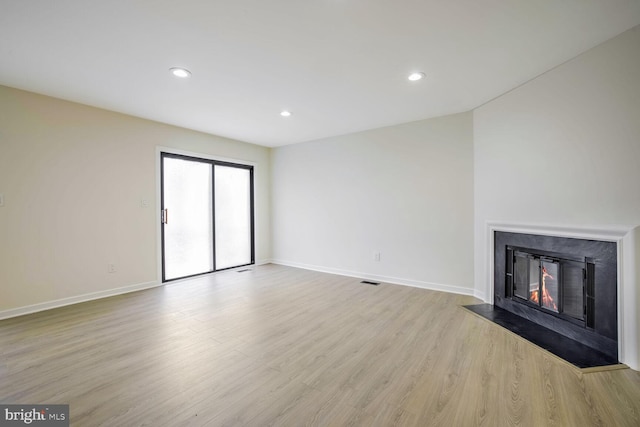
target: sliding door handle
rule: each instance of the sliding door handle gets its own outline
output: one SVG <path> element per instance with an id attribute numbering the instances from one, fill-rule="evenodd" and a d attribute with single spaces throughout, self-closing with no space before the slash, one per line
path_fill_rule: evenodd
<path id="1" fill-rule="evenodd" d="M 161 212 L 161 223 L 166 224 L 168 224 L 168 209 L 163 209 Z"/>

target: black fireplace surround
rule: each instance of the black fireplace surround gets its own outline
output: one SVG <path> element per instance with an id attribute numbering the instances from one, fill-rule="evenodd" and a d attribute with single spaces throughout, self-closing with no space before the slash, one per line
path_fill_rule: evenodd
<path id="1" fill-rule="evenodd" d="M 495 231 L 494 238 L 494 305 L 574 340 L 618 360 L 617 313 L 617 244 L 613 242 Z"/>

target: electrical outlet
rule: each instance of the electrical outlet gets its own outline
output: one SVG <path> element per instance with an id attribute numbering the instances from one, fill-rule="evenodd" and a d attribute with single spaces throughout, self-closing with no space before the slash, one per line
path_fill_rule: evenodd
<path id="1" fill-rule="evenodd" d="M 2 194 L 0 194 L 0 207 L 3 207 L 4 205 L 4 195 Z"/>
<path id="2" fill-rule="evenodd" d="M 381 253 L 379 252 L 374 252 L 373 258 L 375 260 L 373 261 L 380 262 L 381 258 Z"/>
<path id="3" fill-rule="evenodd" d="M 143 208 L 147 208 L 148 206 L 148 200 L 145 198 L 141 198 L 140 201 L 140 207 Z"/>
<path id="4" fill-rule="evenodd" d="M 115 273 L 116 271 L 116 269 L 115 264 L 108 264 L 107 269 L 108 273 Z"/>

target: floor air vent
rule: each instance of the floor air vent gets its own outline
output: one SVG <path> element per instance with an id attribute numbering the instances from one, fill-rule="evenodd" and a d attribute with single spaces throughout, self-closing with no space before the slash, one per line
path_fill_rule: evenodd
<path id="1" fill-rule="evenodd" d="M 237 270 L 238 273 L 247 272 L 247 271 L 251 271 L 251 269 L 243 269 L 241 270 Z"/>
<path id="2" fill-rule="evenodd" d="M 362 280 L 364 281 L 359 282 L 365 284 L 372 285 L 376 286 L 380 284 L 379 282 L 375 282 L 366 280 Z"/>

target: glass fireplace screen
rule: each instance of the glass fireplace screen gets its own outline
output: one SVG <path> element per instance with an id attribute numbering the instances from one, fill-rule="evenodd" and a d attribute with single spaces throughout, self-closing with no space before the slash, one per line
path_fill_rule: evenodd
<path id="1" fill-rule="evenodd" d="M 508 251 L 513 254 L 512 259 L 513 265 L 511 271 L 513 272 L 512 295 L 518 299 L 545 310 L 565 315 L 578 320 L 584 320 L 585 308 L 585 280 L 586 276 L 585 263 L 538 255 L 521 251 Z"/>

